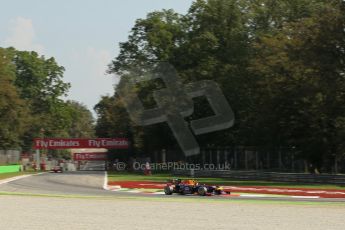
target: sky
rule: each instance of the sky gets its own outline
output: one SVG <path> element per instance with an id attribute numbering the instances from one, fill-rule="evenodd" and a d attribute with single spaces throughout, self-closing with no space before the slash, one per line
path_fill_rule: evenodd
<path id="1" fill-rule="evenodd" d="M 33 50 L 46 57 L 54 57 L 58 64 L 65 67 L 64 81 L 72 83 L 67 99 L 75 100 L 84 104 L 94 113 L 93 108 L 103 95 L 113 95 L 115 85 L 118 79 L 114 76 L 106 75 L 107 65 L 119 54 L 119 42 L 126 41 L 130 31 L 134 24 L 136 19 L 146 17 L 147 13 L 157 10 L 166 9 L 173 9 L 179 13 L 186 13 L 193 0 L 69 0 L 29 0 L 7 0 L 1 2 L 0 27 L 0 47 L 14 47 L 19 50 Z"/>

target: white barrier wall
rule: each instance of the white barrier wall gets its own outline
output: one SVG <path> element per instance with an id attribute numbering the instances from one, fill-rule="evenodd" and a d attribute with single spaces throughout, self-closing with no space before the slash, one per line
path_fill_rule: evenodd
<path id="1" fill-rule="evenodd" d="M 20 155 L 21 151 L 17 150 L 0 150 L 0 164 L 13 164 L 18 163 L 20 159 Z"/>

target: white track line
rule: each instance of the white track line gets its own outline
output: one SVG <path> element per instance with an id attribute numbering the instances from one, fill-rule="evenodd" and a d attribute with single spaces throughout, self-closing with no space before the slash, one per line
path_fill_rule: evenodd
<path id="1" fill-rule="evenodd" d="M 304 199 L 302 198 L 311 199 L 317 199 L 321 197 L 317 196 L 290 196 L 293 198 Z"/>
<path id="2" fill-rule="evenodd" d="M 162 192 L 155 192 L 152 194 L 159 195 L 164 195 L 166 193 Z"/>
<path id="3" fill-rule="evenodd" d="M 272 197 L 270 196 L 266 196 L 270 194 L 265 195 L 267 194 L 240 194 L 240 197 Z"/>
<path id="4" fill-rule="evenodd" d="M 136 190 L 129 190 L 126 192 L 133 193 L 144 193 L 142 191 Z"/>
<path id="5" fill-rule="evenodd" d="M 104 176 L 104 180 L 103 189 L 105 190 L 109 190 L 108 185 L 108 177 L 107 172 L 106 170 Z"/>

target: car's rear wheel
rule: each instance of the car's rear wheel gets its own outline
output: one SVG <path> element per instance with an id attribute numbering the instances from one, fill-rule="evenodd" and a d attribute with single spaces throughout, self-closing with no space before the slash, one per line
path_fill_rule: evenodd
<path id="1" fill-rule="evenodd" d="M 207 192 L 207 188 L 205 187 L 199 187 L 197 193 L 198 191 L 198 195 L 202 196 L 206 196 Z"/>
<path id="2" fill-rule="evenodd" d="M 165 185 L 164 190 L 165 195 L 172 195 L 173 191 L 173 188 L 170 186 L 166 186 Z"/>

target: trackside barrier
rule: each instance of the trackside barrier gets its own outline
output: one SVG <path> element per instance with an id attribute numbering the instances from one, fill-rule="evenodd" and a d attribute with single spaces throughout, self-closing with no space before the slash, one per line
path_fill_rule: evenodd
<path id="1" fill-rule="evenodd" d="M 345 185 L 345 175 L 336 174 L 314 174 L 292 173 L 282 173 L 270 172 L 248 171 L 241 171 L 219 170 L 193 170 L 194 177 L 208 177 L 223 178 L 235 180 L 250 181 L 255 181 L 257 180 L 262 181 L 285 182 L 301 183 L 310 184 L 324 184 Z M 191 170 L 175 170 L 172 172 L 174 176 L 191 176 Z"/>

